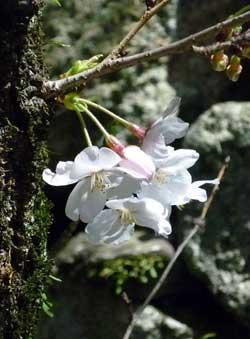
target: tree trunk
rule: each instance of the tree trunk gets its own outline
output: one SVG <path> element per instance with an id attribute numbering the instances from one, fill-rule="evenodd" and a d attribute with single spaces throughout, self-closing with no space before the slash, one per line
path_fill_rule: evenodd
<path id="1" fill-rule="evenodd" d="M 48 279 L 49 265 L 46 252 L 47 233 L 50 222 L 50 206 L 42 190 L 42 184 L 41 173 L 47 162 L 46 132 L 50 118 L 47 104 L 41 97 L 41 83 L 44 76 L 42 49 L 40 17 L 42 8 L 42 0 L 9 0 L 1 1 L 0 8 L 0 148 L 0 338 L 23 339 L 35 338 L 33 337 L 42 303 L 42 296 Z"/>

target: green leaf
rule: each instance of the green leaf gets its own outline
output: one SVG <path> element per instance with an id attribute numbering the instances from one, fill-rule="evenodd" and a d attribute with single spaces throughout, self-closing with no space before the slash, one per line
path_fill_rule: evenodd
<path id="1" fill-rule="evenodd" d="M 53 45 L 57 47 L 61 47 L 63 48 L 67 47 L 68 48 L 72 46 L 68 44 L 65 44 L 57 40 L 53 39 L 50 40 L 48 40 L 47 45 Z"/>
<path id="2" fill-rule="evenodd" d="M 55 317 L 54 316 L 54 315 L 51 311 L 51 306 L 47 305 L 44 301 L 42 304 L 42 308 L 45 314 L 51 318 Z"/>
<path id="3" fill-rule="evenodd" d="M 59 278 L 52 275 L 49 275 L 49 278 L 57 282 L 61 282 L 63 281 Z"/>
<path id="4" fill-rule="evenodd" d="M 140 276 L 140 281 L 144 284 L 146 284 L 148 282 L 148 278 L 146 276 L 142 276 L 141 278 Z"/>
<path id="5" fill-rule="evenodd" d="M 208 339 L 217 337 L 217 334 L 213 332 L 214 333 L 208 333 L 202 336 L 201 339 Z"/>
<path id="6" fill-rule="evenodd" d="M 151 277 L 155 279 L 155 277 L 156 279 L 158 275 L 156 269 L 153 267 L 152 267 L 149 272 Z"/>
<path id="7" fill-rule="evenodd" d="M 51 310 L 51 309 L 53 306 L 52 302 L 49 301 L 47 297 L 46 293 L 41 293 L 42 303 L 41 302 L 42 309 L 46 315 L 52 318 L 53 316 L 54 318 L 54 315 L 52 311 Z"/>
<path id="8" fill-rule="evenodd" d="M 54 3 L 60 7 L 62 7 L 62 5 L 60 1 L 58 0 L 52 0 Z"/>

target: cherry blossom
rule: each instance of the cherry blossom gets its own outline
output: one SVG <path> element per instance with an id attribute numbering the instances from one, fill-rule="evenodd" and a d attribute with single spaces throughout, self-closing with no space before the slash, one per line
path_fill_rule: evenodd
<path id="1" fill-rule="evenodd" d="M 142 141 L 141 147 L 134 145 L 124 145 L 116 136 L 111 135 L 87 107 L 90 101 L 79 98 L 77 94 L 73 94 L 77 102 L 82 102 L 81 111 L 85 112 L 93 121 L 103 134 L 108 147 L 89 146 L 77 155 L 73 161 L 59 162 L 54 173 L 48 168 L 43 171 L 43 180 L 50 185 L 57 186 L 76 184 L 68 198 L 65 209 L 66 215 L 72 220 L 87 223 L 85 230 L 90 241 L 95 244 L 107 244 L 118 245 L 130 239 L 134 232 L 135 225 L 141 226 L 152 229 L 157 234 L 167 237 L 171 232 L 171 226 L 169 222 L 172 207 L 186 204 L 192 200 L 203 202 L 207 200 L 207 192 L 201 187 L 205 184 L 219 184 L 218 179 L 210 180 L 193 181 L 189 169 L 199 160 L 199 153 L 191 149 L 175 149 L 168 144 L 182 137 L 186 134 L 189 125 L 176 116 L 180 103 L 180 98 L 173 98 L 165 113 L 165 117 L 154 122 L 148 130 L 127 121 L 104 109 L 112 118 L 116 117 L 125 127 Z M 85 133 L 87 143 L 91 145 L 89 134 Z M 79 111 L 79 106 L 75 107 L 73 101 L 70 107 Z M 83 129 L 86 133 L 86 127 L 83 123 Z M 93 107 L 99 107 L 95 103 Z"/>
<path id="2" fill-rule="evenodd" d="M 111 171 L 121 160 L 120 156 L 118 155 L 110 149 L 104 147 L 99 149 L 97 146 L 91 146 L 86 148 L 75 157 L 74 162 L 58 163 L 55 174 L 48 169 L 44 169 L 43 176 L 44 181 L 51 185 L 66 185 L 78 182 L 69 196 L 66 204 L 65 213 L 71 220 L 76 221 L 80 219 L 84 222 L 88 222 L 104 208 L 107 198 L 107 191 L 111 188 L 119 185 L 122 180 L 122 177 Z"/>
<path id="3" fill-rule="evenodd" d="M 93 243 L 97 244 L 102 243 L 117 245 L 129 239 L 134 234 L 134 226 L 137 225 L 147 227 L 152 229 L 157 233 L 164 236 L 168 236 L 171 232 L 171 226 L 168 220 L 171 209 L 165 207 L 156 200 L 148 198 L 139 199 L 134 197 L 130 197 L 132 198 L 111 200 L 106 203 L 105 205 L 110 208 L 102 211 L 94 218 L 92 222 L 88 224 L 85 230 L 88 235 L 89 240 Z"/>

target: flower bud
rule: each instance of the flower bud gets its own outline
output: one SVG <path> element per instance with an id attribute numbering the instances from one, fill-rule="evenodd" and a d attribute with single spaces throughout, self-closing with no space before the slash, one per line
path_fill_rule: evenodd
<path id="1" fill-rule="evenodd" d="M 129 127 L 129 131 L 137 137 L 137 138 L 142 139 L 143 139 L 146 133 L 146 129 L 135 124 L 131 124 Z"/>
<path id="2" fill-rule="evenodd" d="M 245 46 L 242 50 L 242 56 L 248 59 L 250 59 L 250 46 L 246 47 Z"/>
<path id="3" fill-rule="evenodd" d="M 238 25 L 234 27 L 232 32 L 233 36 L 235 36 L 239 35 L 242 31 L 242 25 Z"/>
<path id="4" fill-rule="evenodd" d="M 216 41 L 221 42 L 225 41 L 231 38 L 232 36 L 233 29 L 230 27 L 224 27 L 216 36 Z"/>
<path id="5" fill-rule="evenodd" d="M 123 157 L 125 146 L 114 136 L 112 135 L 108 135 L 110 136 L 106 137 L 106 143 L 112 150 L 118 154 Z"/>
<path id="6" fill-rule="evenodd" d="M 240 62 L 241 62 L 241 60 L 239 56 L 233 55 L 231 58 L 230 63 L 227 68 L 226 72 L 228 77 L 231 81 L 235 82 L 238 80 L 243 68 Z"/>
<path id="7" fill-rule="evenodd" d="M 210 61 L 213 69 L 218 72 L 221 72 L 226 70 L 229 60 L 228 56 L 226 54 L 225 55 L 223 50 L 219 50 L 221 51 L 218 51 L 214 54 L 211 55 Z"/>
<path id="8" fill-rule="evenodd" d="M 148 10 L 154 7 L 157 1 L 155 0 L 145 0 L 146 5 Z"/>

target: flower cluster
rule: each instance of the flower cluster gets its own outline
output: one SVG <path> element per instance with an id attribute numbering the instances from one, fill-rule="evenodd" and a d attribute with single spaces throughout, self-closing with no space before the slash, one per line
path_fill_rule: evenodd
<path id="1" fill-rule="evenodd" d="M 191 200 L 206 201 L 207 197 L 206 191 L 200 187 L 207 183 L 216 184 L 218 180 L 193 181 L 188 169 L 194 165 L 200 156 L 196 151 L 189 149 L 175 149 L 168 145 L 175 140 L 184 136 L 189 125 L 176 116 L 180 103 L 180 98 L 174 98 L 167 109 L 165 116 L 157 121 L 147 130 L 134 124 L 129 124 L 129 130 L 139 138 L 141 147 L 133 145 L 125 146 L 114 137 L 110 135 L 106 137 L 108 147 L 89 146 L 79 153 L 73 161 L 59 162 L 54 173 L 49 169 L 44 169 L 43 178 L 46 183 L 56 186 L 76 184 L 68 198 L 65 210 L 67 216 L 74 221 L 80 220 L 87 224 L 85 230 L 90 241 L 96 244 L 103 243 L 116 245 L 128 240 L 133 234 L 135 225 L 151 228 L 158 234 L 168 236 L 171 232 L 171 226 L 169 220 L 172 206 L 184 205 Z"/>

